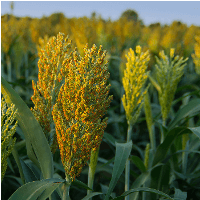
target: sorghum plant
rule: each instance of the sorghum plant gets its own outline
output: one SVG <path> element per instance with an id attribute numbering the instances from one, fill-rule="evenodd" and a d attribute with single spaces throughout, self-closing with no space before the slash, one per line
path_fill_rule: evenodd
<path id="1" fill-rule="evenodd" d="M 1 181 L 2 181 L 6 172 L 7 166 L 7 159 L 11 153 L 14 147 L 16 140 L 17 139 L 12 137 L 15 133 L 17 125 L 18 124 L 17 121 L 13 124 L 13 123 L 15 119 L 17 110 L 15 108 L 14 104 L 13 104 L 9 107 L 8 108 L 4 98 L 2 96 L 1 103 Z M 12 128 L 10 128 L 11 125 L 13 125 Z"/>
<path id="2" fill-rule="evenodd" d="M 72 181 L 76 176 L 80 174 L 82 168 L 90 158 L 91 150 L 97 150 L 101 142 L 106 125 L 107 119 L 102 119 L 111 101 L 112 97 L 108 96 L 110 85 L 107 86 L 109 75 L 108 69 L 106 64 L 104 64 L 104 59 L 106 55 L 105 51 L 103 51 L 101 45 L 99 49 L 94 45 L 90 50 L 87 46 L 84 50 L 84 57 L 79 56 L 76 50 L 72 53 L 65 66 L 68 72 L 65 78 L 65 82 L 60 89 L 56 103 L 53 108 L 53 118 L 55 123 L 57 138 L 60 150 L 61 158 L 66 173 L 66 177 Z"/>
<path id="3" fill-rule="evenodd" d="M 68 50 L 70 46 L 68 39 L 64 39 L 64 34 L 59 33 L 57 37 L 58 38 L 52 37 L 44 48 L 40 50 L 39 54 L 40 58 L 38 62 L 39 72 L 37 85 L 33 82 L 34 95 L 32 96 L 32 100 L 35 106 L 32 110 L 36 118 L 42 127 L 45 134 L 52 148 L 53 153 L 56 149 L 56 145 L 58 142 L 62 162 L 66 173 L 66 180 L 70 183 L 81 173 L 82 167 L 86 164 L 89 159 L 91 154 L 98 154 L 98 149 L 102 139 L 107 123 L 107 118 L 102 119 L 111 101 L 112 96 L 108 97 L 110 85 L 107 85 L 109 74 L 107 65 L 104 61 L 106 54 L 101 45 L 98 50 L 95 45 L 90 49 L 86 46 L 84 49 L 84 56 L 82 57 L 78 54 L 77 49 L 68 54 Z M 55 126 L 56 131 L 53 141 L 51 139 L 52 135 L 50 134 Z M 93 169 L 95 165 L 92 160 L 89 166 Z"/>
<path id="4" fill-rule="evenodd" d="M 137 56 L 132 49 L 129 49 L 128 55 L 126 55 L 127 60 L 125 72 L 124 70 L 124 76 L 122 79 L 123 84 L 125 91 L 125 93 L 122 98 L 123 105 L 125 110 L 126 114 L 127 121 L 129 125 L 133 125 L 137 120 L 139 116 L 142 107 L 144 103 L 143 100 L 145 95 L 147 91 L 147 86 L 146 88 L 144 87 L 148 77 L 147 67 L 148 61 L 149 63 L 150 57 L 149 53 L 147 50 L 144 54 L 141 50 L 141 47 L 137 45 L 136 50 L 136 51 Z"/>
<path id="5" fill-rule="evenodd" d="M 159 56 L 161 58 L 156 57 L 157 64 L 155 65 L 156 69 L 155 71 L 156 77 L 156 79 L 160 87 L 160 90 L 158 90 L 159 97 L 159 101 L 161 106 L 161 111 L 162 115 L 163 125 L 165 125 L 167 117 L 171 108 L 172 103 L 177 87 L 178 84 L 184 72 L 184 68 L 186 64 L 185 62 L 186 62 L 188 58 L 184 59 L 183 58 L 182 56 L 180 59 L 178 55 L 174 57 L 175 48 L 171 48 L 170 51 L 170 57 L 166 56 L 164 52 L 165 51 L 160 51 Z"/>
<path id="6" fill-rule="evenodd" d="M 144 97 L 147 92 L 148 87 L 144 87 L 148 77 L 147 67 L 147 64 L 150 59 L 150 56 L 148 51 L 147 50 L 144 54 L 141 50 L 141 46 L 137 46 L 136 49 L 136 56 L 135 53 L 132 49 L 129 49 L 128 55 L 126 55 L 127 60 L 126 67 L 122 81 L 124 87 L 125 93 L 122 98 L 122 100 L 125 111 L 128 124 L 127 141 L 128 143 L 131 139 L 132 126 L 136 123 L 136 122 L 139 116 L 141 110 L 144 103 Z M 127 160 L 125 172 L 125 191 L 129 191 L 129 180 L 130 164 L 129 160 Z"/>

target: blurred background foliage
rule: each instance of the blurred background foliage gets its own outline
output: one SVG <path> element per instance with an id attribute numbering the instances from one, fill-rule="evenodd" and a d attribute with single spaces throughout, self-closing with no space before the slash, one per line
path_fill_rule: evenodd
<path id="1" fill-rule="evenodd" d="M 108 52 L 107 58 L 110 62 L 109 67 L 111 74 L 111 80 L 116 81 L 120 84 L 126 60 L 125 55 L 129 47 L 134 49 L 136 45 L 141 45 L 144 51 L 148 49 L 150 50 L 151 60 L 148 66 L 150 70 L 155 64 L 155 55 L 157 56 L 160 50 L 163 50 L 168 53 L 171 47 L 176 49 L 176 54 L 180 56 L 189 57 L 190 72 L 193 70 L 193 62 L 190 55 L 194 52 L 195 36 L 200 35 L 200 27 L 192 25 L 188 27 L 187 25 L 181 22 L 175 21 L 170 25 L 162 25 L 158 23 L 145 26 L 135 10 L 126 10 L 117 21 L 105 20 L 93 13 L 92 13 L 90 18 L 85 17 L 77 18 L 67 18 L 61 13 L 57 13 L 53 14 L 48 17 L 37 18 L 23 17 L 16 17 L 12 15 L 3 15 L 1 18 L 1 47 L 2 67 L 1 72 L 3 77 L 16 84 L 20 83 L 27 84 L 28 87 L 22 88 L 19 92 L 27 96 L 26 100 L 28 101 L 31 94 L 30 88 L 32 79 L 36 80 L 37 74 L 38 46 L 40 47 L 40 38 L 48 38 L 56 35 L 61 32 L 68 36 L 72 41 L 74 47 L 78 47 L 79 53 L 83 55 L 83 49 L 86 43 L 88 43 L 90 49 L 94 43 L 98 46 L 101 44 Z"/>
<path id="2" fill-rule="evenodd" d="M 129 48 L 135 49 L 136 45 L 141 45 L 143 51 L 149 50 L 151 59 L 148 65 L 148 71 L 149 69 L 154 77 L 155 56 L 158 56 L 159 52 L 163 49 L 169 56 L 170 48 L 175 48 L 175 55 L 183 56 L 184 58 L 188 57 L 187 65 L 183 76 L 178 86 L 178 89 L 175 95 L 175 99 L 181 98 L 183 94 L 192 92 L 199 89 L 200 83 L 199 76 L 196 72 L 194 63 L 191 55 L 195 53 L 194 48 L 196 42 L 195 37 L 200 35 L 200 26 L 188 26 L 182 22 L 176 21 L 169 25 L 163 25 L 157 23 L 145 26 L 135 10 L 126 10 L 117 21 L 112 21 L 103 19 L 95 13 L 92 13 L 90 18 L 86 17 L 76 18 L 67 18 L 61 13 L 55 13 L 47 17 L 45 16 L 41 18 L 19 17 L 8 14 L 1 16 L 1 75 L 8 81 L 29 107 L 34 107 L 30 97 L 33 95 L 32 80 L 37 81 L 38 69 L 37 65 L 38 59 L 38 52 L 44 43 L 40 38 L 47 42 L 48 37 L 55 36 L 60 32 L 68 35 L 72 42 L 73 48 L 76 47 L 81 55 L 87 42 L 90 49 L 93 44 L 99 45 L 103 45 L 103 49 L 107 49 L 107 60 L 109 60 L 109 67 L 111 88 L 110 92 L 113 96 L 113 100 L 107 114 L 109 118 L 106 132 L 111 135 L 104 138 L 100 147 L 99 158 L 99 162 L 94 183 L 94 190 L 97 191 L 103 190 L 110 182 L 112 171 L 112 163 L 115 152 L 115 148 L 113 144 L 115 141 L 122 142 L 126 141 L 127 123 L 121 99 L 124 92 L 122 84 L 122 79 L 126 61 L 125 55 Z M 131 154 L 140 157 L 143 161 L 145 148 L 149 141 L 148 130 L 145 119 L 144 110 L 133 129 L 132 139 L 134 146 Z M 21 184 L 17 167 L 12 156 L 10 156 L 6 175 L 2 183 L 2 200 L 7 199 Z M 152 109 L 152 114 L 154 121 L 161 119 L 161 115 L 157 92 L 155 88 L 151 85 L 149 92 Z M 200 194 L 197 190 L 196 186 L 190 184 L 186 179 L 179 177 L 173 185 L 196 196 L 195 197 L 200 198 Z M 24 139 L 19 126 L 16 132 L 19 155 L 28 165 L 30 161 L 27 156 L 25 148 L 20 147 L 24 145 L 19 143 Z M 71 186 L 70 195 L 74 199 L 82 199 L 86 194 L 86 190 Z M 60 161 L 59 152 L 56 152 L 54 156 L 55 166 L 55 172 L 64 178 L 64 170 Z M 119 181 L 114 191 L 118 195 L 122 194 L 124 190 L 124 174 Z M 131 165 L 131 174 L 130 181 L 132 182 L 139 176 L 140 172 L 136 166 Z M 169 115 L 169 121 L 174 117 L 174 113 L 178 111 L 182 104 L 181 101 L 177 101 Z M 86 166 L 78 179 L 87 184 L 87 174 L 88 166 Z M 198 114 L 193 121 L 189 120 L 191 126 L 200 126 L 200 119 Z M 160 141 L 159 124 L 155 128 L 156 140 Z M 105 166 L 103 165 L 111 159 L 111 164 Z M 169 186 L 167 193 L 171 191 Z M 195 92 L 195 96 L 200 97 Z"/>

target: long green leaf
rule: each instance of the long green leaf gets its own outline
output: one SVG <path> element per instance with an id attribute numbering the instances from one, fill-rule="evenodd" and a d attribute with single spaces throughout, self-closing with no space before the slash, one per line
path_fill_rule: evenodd
<path id="1" fill-rule="evenodd" d="M 131 152 L 132 146 L 132 141 L 131 141 L 127 143 L 116 143 L 116 152 L 114 165 L 113 170 L 111 182 L 110 182 L 108 191 L 106 195 L 105 200 L 108 200 L 110 195 L 112 192 L 114 188 L 124 169 L 125 165 L 126 162 Z"/>
<path id="2" fill-rule="evenodd" d="M 89 200 L 91 197 L 103 194 L 104 193 L 98 192 L 93 192 L 95 193 L 91 193 L 83 198 L 82 200 Z"/>
<path id="3" fill-rule="evenodd" d="M 168 195 L 158 190 L 153 189 L 149 188 L 142 187 L 144 188 L 140 188 L 132 189 L 130 190 L 125 192 L 119 197 L 114 198 L 113 200 L 119 200 L 124 199 L 124 197 L 132 193 L 137 192 L 141 192 L 139 191 L 144 192 L 149 192 L 157 194 L 171 200 L 173 200 L 173 198 L 172 198 Z"/>
<path id="4" fill-rule="evenodd" d="M 149 179 L 151 174 L 150 173 L 153 169 L 159 166 L 161 166 L 164 164 L 160 163 L 155 166 L 149 169 L 147 169 L 149 170 L 139 175 L 135 180 L 131 186 L 131 189 L 138 188 L 140 187 Z M 138 192 L 134 193 L 131 193 L 129 197 L 129 199 L 133 200 L 137 200 L 138 198 Z"/>
<path id="5" fill-rule="evenodd" d="M 115 145 L 116 139 L 110 134 L 106 132 L 104 132 L 104 136 L 103 136 L 106 140 L 110 142 L 110 145 L 111 143 L 114 147 Z"/>
<path id="6" fill-rule="evenodd" d="M 190 130 L 184 127 L 178 127 L 173 129 L 168 132 L 166 137 L 163 142 L 163 143 L 160 144 L 157 149 L 155 154 L 153 162 L 153 166 L 156 165 L 156 164 L 164 159 L 165 159 L 165 158 L 170 147 L 175 138 L 180 134 L 182 134 L 190 132 Z"/>
<path id="7" fill-rule="evenodd" d="M 150 188 L 157 189 L 157 190 L 161 190 L 162 189 L 163 191 L 168 184 L 169 186 L 170 171 L 169 163 L 166 164 L 161 166 L 159 166 L 155 168 L 151 171 L 151 179 Z M 151 194 L 151 199 L 156 199 L 158 198 L 156 194 L 154 193 Z"/>
<path id="8" fill-rule="evenodd" d="M 141 172 L 145 172 L 146 171 L 146 167 L 144 165 L 143 161 L 137 156 L 131 156 L 130 158 L 133 163 L 138 167 L 138 170 L 139 168 Z"/>
<path id="9" fill-rule="evenodd" d="M 44 190 L 44 192 L 38 197 L 37 200 L 46 200 L 51 194 L 52 200 L 55 200 L 59 198 L 60 199 L 58 195 L 56 197 L 55 194 L 52 195 L 53 192 L 56 192 L 55 190 L 59 187 L 60 185 L 64 183 L 61 183 L 61 184 L 54 184 Z M 58 198 L 56 198 L 58 196 Z M 54 195 L 54 196 L 53 195 Z"/>
<path id="10" fill-rule="evenodd" d="M 147 171 L 143 173 L 138 176 L 135 180 L 131 187 L 131 189 L 137 188 L 142 186 L 147 180 L 150 176 L 150 172 L 148 171 Z M 131 193 L 129 197 L 129 199 L 133 200 L 137 200 L 138 196 L 138 192 L 136 193 Z"/>
<path id="11" fill-rule="evenodd" d="M 180 152 L 180 154 L 184 152 L 189 153 L 187 154 L 191 153 L 195 153 L 200 154 L 200 151 L 186 150 L 178 150 L 180 151 L 176 151 L 176 152 L 169 155 L 168 155 L 164 161 L 164 163 L 167 163 L 172 156 L 176 154 L 179 154 Z"/>
<path id="12" fill-rule="evenodd" d="M 26 182 L 26 183 L 38 180 L 36 176 L 30 167 L 20 158 L 20 161 L 23 171 Z"/>
<path id="13" fill-rule="evenodd" d="M 22 179 L 23 184 L 25 184 L 25 177 L 22 167 L 20 160 L 20 158 L 18 152 L 16 148 L 16 147 L 15 145 L 12 151 L 12 154 L 18 167 L 21 179 Z"/>
<path id="14" fill-rule="evenodd" d="M 37 181 L 28 183 L 24 185 L 14 192 L 10 198 L 8 199 L 11 200 L 36 200 L 41 193 L 47 189 L 49 193 L 53 192 L 59 185 L 65 181 L 66 180 L 58 179 L 44 179 L 46 180 Z"/>
<path id="15" fill-rule="evenodd" d="M 26 139 L 27 153 L 30 159 L 37 165 L 38 165 L 36 158 L 37 157 L 39 164 L 40 167 L 44 178 L 51 178 L 53 174 L 53 161 L 51 151 L 45 136 L 43 132 L 41 127 L 35 118 L 31 111 L 21 98 L 12 88 L 5 80 L 4 78 L 1 78 L 1 91 L 3 94 L 5 98 L 8 105 L 12 104 L 11 103 L 15 104 L 16 109 L 18 110 L 17 115 L 17 119 Z"/>
<path id="16" fill-rule="evenodd" d="M 93 190 L 90 188 L 84 183 L 76 179 L 75 178 L 75 182 L 74 180 L 71 185 L 74 185 L 79 187 L 82 188 L 89 190 Z"/>
<path id="17" fill-rule="evenodd" d="M 171 129 L 177 125 L 179 121 L 187 117 L 188 116 L 192 115 L 197 112 L 200 112 L 200 99 L 198 98 L 195 99 L 191 100 L 191 101 L 177 112 L 174 119 L 171 121 L 168 127 L 170 129 Z"/>
<path id="18" fill-rule="evenodd" d="M 5 175 L 5 179 L 6 178 L 14 179 L 16 182 L 17 180 L 17 182 L 19 185 L 19 187 L 23 185 L 21 178 L 11 175 Z"/>

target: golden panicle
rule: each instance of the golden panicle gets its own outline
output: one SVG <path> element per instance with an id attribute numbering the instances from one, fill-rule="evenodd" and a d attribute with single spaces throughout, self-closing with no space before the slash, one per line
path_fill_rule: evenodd
<path id="1" fill-rule="evenodd" d="M 124 77 L 122 78 L 122 82 L 124 87 L 125 93 L 122 98 L 123 105 L 125 110 L 128 123 L 128 124 L 132 125 L 136 122 L 143 104 L 144 95 L 145 95 L 147 91 L 147 86 L 145 89 L 145 84 L 148 77 L 147 67 L 148 61 L 149 63 L 150 57 L 148 50 L 144 53 L 143 53 L 140 46 L 136 46 L 136 55 L 135 52 L 131 49 L 129 49 L 128 55 L 126 55 L 127 60 L 125 72 L 124 70 Z"/>
<path id="2" fill-rule="evenodd" d="M 14 104 L 11 104 L 10 108 L 9 106 L 8 108 L 4 98 L 2 98 L 1 103 L 1 181 L 2 181 L 6 172 L 7 166 L 7 159 L 11 152 L 14 147 L 16 140 L 17 139 L 12 137 L 15 133 L 17 125 L 17 122 L 14 122 L 17 112 L 17 111 L 15 108 Z M 13 126 L 12 127 L 12 128 L 9 127 Z M 14 123 L 14 126 L 13 124 Z"/>
<path id="3" fill-rule="evenodd" d="M 52 108 L 55 103 L 58 93 L 63 81 L 63 78 L 66 74 L 66 61 L 68 58 L 68 52 L 71 45 L 71 41 L 64 37 L 64 34 L 60 33 L 55 37 L 51 37 L 46 45 L 44 45 L 41 40 L 41 44 L 43 47 L 39 52 L 39 58 L 38 65 L 39 71 L 37 85 L 33 80 L 32 85 L 34 92 L 33 96 L 31 98 L 34 104 L 34 108 L 32 110 L 36 118 L 42 127 L 45 134 L 51 146 L 52 152 L 56 150 L 57 145 L 56 144 L 56 135 L 52 133 L 50 134 L 52 127 L 53 118 L 52 117 Z"/>
<path id="4" fill-rule="evenodd" d="M 56 129 L 57 138 L 59 146 L 61 158 L 66 174 L 66 176 L 73 180 L 79 175 L 83 167 L 90 158 L 91 150 L 97 150 L 100 144 L 107 124 L 107 119 L 102 119 L 111 101 L 112 96 L 108 96 L 110 85 L 107 85 L 109 74 L 107 65 L 104 61 L 106 54 L 101 45 L 98 49 L 95 45 L 90 49 L 86 46 L 84 49 L 84 56 L 82 57 L 77 53 L 76 49 L 70 56 L 65 66 L 66 66 L 68 73 L 65 78 L 65 82 L 60 89 L 56 103 L 53 108 L 52 114 Z"/>

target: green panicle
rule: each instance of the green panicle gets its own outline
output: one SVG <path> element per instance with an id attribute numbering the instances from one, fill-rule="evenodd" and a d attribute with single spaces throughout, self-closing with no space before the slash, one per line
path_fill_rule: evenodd
<path id="1" fill-rule="evenodd" d="M 2 96 L 1 105 L 1 181 L 2 181 L 6 172 L 7 166 L 7 159 L 11 153 L 14 147 L 16 140 L 17 139 L 12 137 L 15 133 L 17 125 L 17 123 L 16 121 L 13 126 L 13 122 L 14 122 L 16 116 L 17 110 L 16 110 L 14 105 L 12 103 L 10 107 L 7 107 L 7 105 L 4 98 Z M 12 126 L 11 128 L 9 127 Z"/>
<path id="2" fill-rule="evenodd" d="M 170 57 L 166 56 L 164 52 L 165 51 L 161 51 L 159 55 L 160 58 L 156 57 L 156 60 L 157 64 L 155 65 L 156 69 L 156 78 L 161 90 L 159 92 L 158 90 L 159 97 L 159 101 L 161 106 L 161 110 L 163 122 L 163 125 L 165 125 L 174 97 L 177 87 L 178 84 L 184 72 L 184 68 L 186 64 L 185 62 L 189 59 L 188 58 L 184 59 L 182 58 L 184 57 L 179 58 L 179 56 L 174 56 L 174 49 L 170 49 Z"/>

